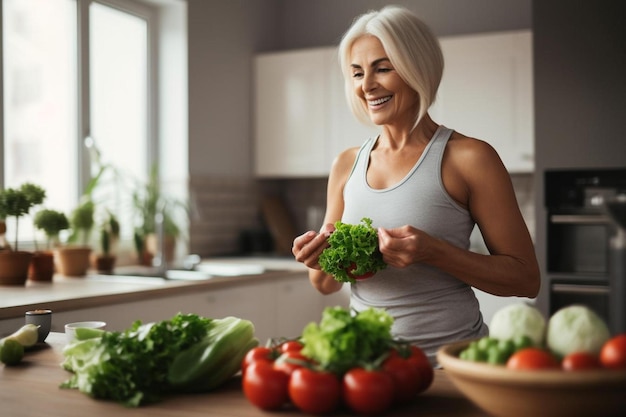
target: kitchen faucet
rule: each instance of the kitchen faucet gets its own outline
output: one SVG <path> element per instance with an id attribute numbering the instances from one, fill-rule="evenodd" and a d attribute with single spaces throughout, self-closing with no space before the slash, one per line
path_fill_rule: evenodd
<path id="1" fill-rule="evenodd" d="M 165 277 L 167 269 L 167 260 L 165 254 L 165 241 L 164 220 L 165 202 L 158 202 L 154 220 L 155 226 L 155 232 L 157 240 L 156 251 L 152 259 L 152 265 L 156 270 L 156 275 L 160 277 Z"/>

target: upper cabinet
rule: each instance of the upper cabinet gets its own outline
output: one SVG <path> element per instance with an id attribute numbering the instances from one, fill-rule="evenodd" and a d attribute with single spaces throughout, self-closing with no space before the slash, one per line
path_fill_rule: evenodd
<path id="1" fill-rule="evenodd" d="M 358 146 L 371 136 L 377 134 L 378 128 L 366 126 L 357 121 L 348 108 L 344 93 L 343 78 L 339 67 L 336 46 L 293 51 L 262 54 L 255 58 L 255 170 L 257 177 L 323 177 L 328 175 L 334 157 L 341 151 L 352 146 Z"/>
<path id="2" fill-rule="evenodd" d="M 293 176 L 322 175 L 328 169 L 325 164 L 326 146 L 324 138 L 326 134 L 325 115 L 327 104 L 327 92 L 330 87 L 327 77 L 329 63 L 324 49 L 315 49 L 291 52 L 266 54 L 256 57 L 255 84 L 255 168 L 257 176 Z"/>
<path id="3" fill-rule="evenodd" d="M 534 171 L 534 128 L 533 105 L 532 52 L 532 31 L 525 31 L 498 32 L 478 35 L 447 37 L 440 39 L 445 61 L 444 73 L 435 104 L 431 108 L 430 113 L 434 120 L 466 135 L 484 140 L 492 145 L 499 154 L 509 172 L 514 173 L 525 173 Z"/>
<path id="4" fill-rule="evenodd" d="M 350 112 L 345 96 L 343 77 L 339 66 L 336 46 L 283 52 L 260 54 L 255 59 L 255 173 L 260 178 L 324 177 L 328 175 L 333 160 L 343 149 L 360 145 L 369 138 L 378 134 L 379 127 L 362 125 Z M 508 170 L 513 173 L 530 172 L 534 169 L 534 143 L 532 65 L 532 36 L 530 30 L 440 38 L 445 60 L 444 75 L 436 102 L 429 112 L 435 121 L 460 132 L 489 142 L 498 152 Z"/>

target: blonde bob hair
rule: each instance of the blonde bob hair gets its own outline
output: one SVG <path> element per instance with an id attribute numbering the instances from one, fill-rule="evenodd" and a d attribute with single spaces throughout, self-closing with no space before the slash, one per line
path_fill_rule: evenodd
<path id="1" fill-rule="evenodd" d="M 350 63 L 352 46 L 356 40 L 365 35 L 372 35 L 379 39 L 391 63 L 400 76 L 419 96 L 420 104 L 413 128 L 415 128 L 435 100 L 438 88 L 442 77 L 444 64 L 441 50 L 438 40 L 429 27 L 414 14 L 405 8 L 394 6 L 387 6 L 378 11 L 371 11 L 356 18 L 352 25 L 343 36 L 339 46 L 339 59 L 345 82 L 345 92 L 349 107 L 357 119 L 367 124 L 372 124 L 366 105 L 354 92 Z"/>

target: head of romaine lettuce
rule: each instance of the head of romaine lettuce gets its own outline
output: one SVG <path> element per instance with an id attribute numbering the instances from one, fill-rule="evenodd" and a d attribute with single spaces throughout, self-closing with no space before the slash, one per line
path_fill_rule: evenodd
<path id="1" fill-rule="evenodd" d="M 384 269 L 386 265 L 378 248 L 378 237 L 377 230 L 372 227 L 372 220 L 368 218 L 362 218 L 360 224 L 353 225 L 337 221 L 335 225 L 335 230 L 328 239 L 329 247 L 324 250 L 320 256 L 319 263 L 323 271 L 334 276 L 338 282 L 356 282 L 355 277 L 370 275 Z"/>

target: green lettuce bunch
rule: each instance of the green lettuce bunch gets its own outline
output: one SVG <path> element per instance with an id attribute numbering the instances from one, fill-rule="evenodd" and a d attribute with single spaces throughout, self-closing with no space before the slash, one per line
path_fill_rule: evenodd
<path id="1" fill-rule="evenodd" d="M 306 356 L 313 359 L 324 369 L 339 374 L 343 374 L 352 367 L 359 366 L 373 362 L 388 350 L 392 342 L 391 328 L 394 320 L 385 310 L 372 308 L 353 314 L 348 310 L 341 307 L 327 307 L 323 312 L 320 324 L 313 322 L 305 327 L 302 334 L 302 341 L 304 345 L 302 353 Z"/>
<path id="2" fill-rule="evenodd" d="M 337 281 L 355 283 L 357 279 L 364 279 L 387 267 L 378 248 L 378 235 L 376 229 L 372 227 L 372 220 L 368 218 L 362 218 L 360 224 L 352 225 L 337 221 L 335 225 L 335 230 L 328 239 L 329 247 L 324 250 L 320 256 L 319 263 L 323 271 L 334 276 Z"/>

